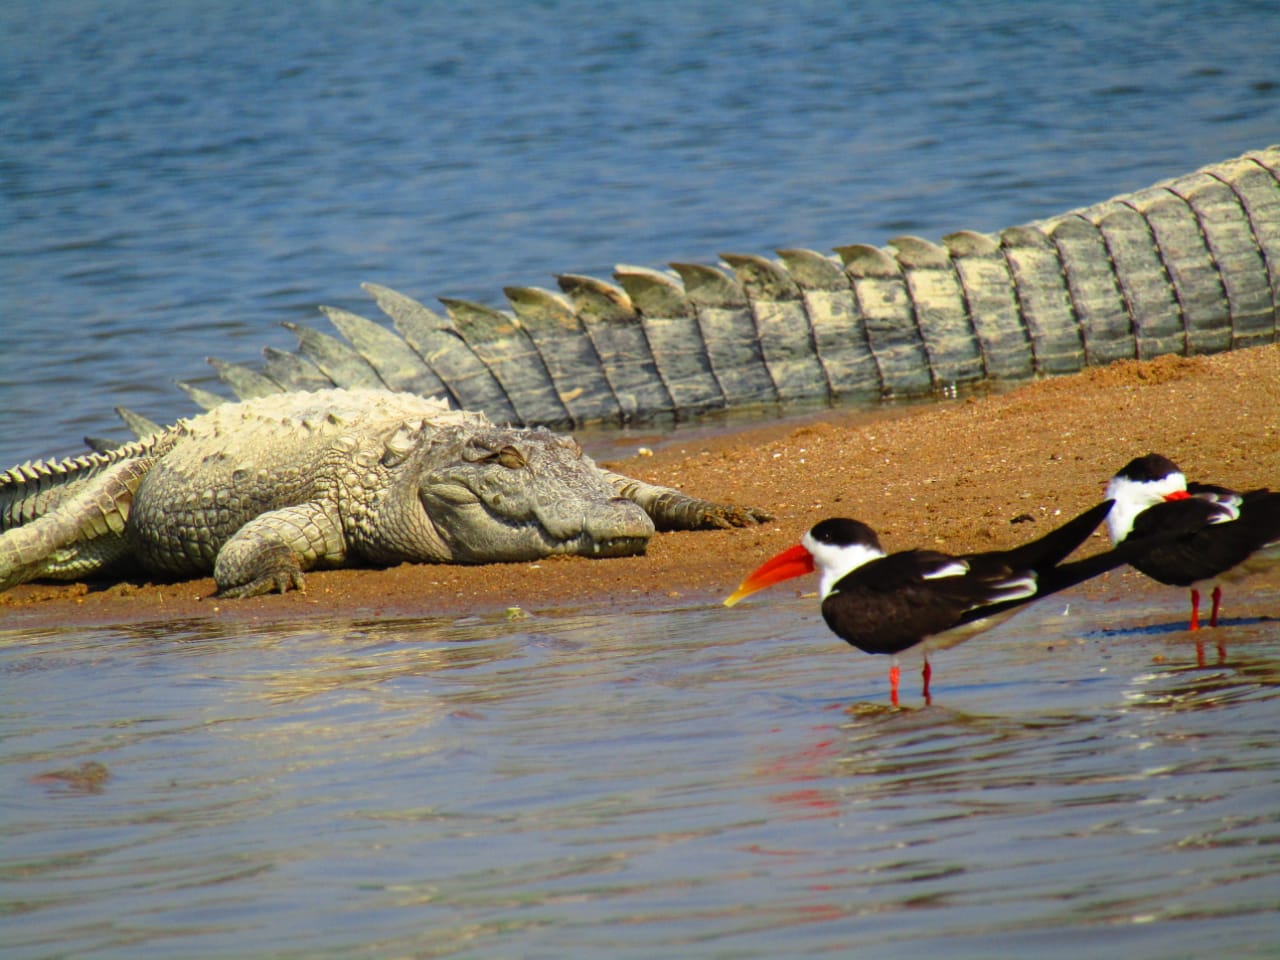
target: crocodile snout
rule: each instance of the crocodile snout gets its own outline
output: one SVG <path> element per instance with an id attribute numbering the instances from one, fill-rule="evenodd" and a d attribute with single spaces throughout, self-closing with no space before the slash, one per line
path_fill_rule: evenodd
<path id="1" fill-rule="evenodd" d="M 561 500 L 540 506 L 536 511 L 537 519 L 548 537 L 569 547 L 565 552 L 589 556 L 618 556 L 638 552 L 655 532 L 654 523 L 642 507 L 632 501 L 619 497 L 598 500 L 574 501 Z"/>

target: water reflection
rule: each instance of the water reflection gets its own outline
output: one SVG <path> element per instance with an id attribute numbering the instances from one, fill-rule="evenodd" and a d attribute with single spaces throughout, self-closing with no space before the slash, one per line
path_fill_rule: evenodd
<path id="1" fill-rule="evenodd" d="M 0 672 L 5 675 L 2 815 L 10 829 L 0 870 L 8 936 L 29 947 L 53 930 L 62 944 L 111 952 L 137 943 L 268 947 L 279 953 L 338 955 L 357 942 L 412 956 L 524 953 L 643 956 L 701 949 L 758 956 L 818 952 L 843 943 L 886 956 L 907 944 L 990 956 L 1003 938 L 1029 937 L 1047 955 L 1077 956 L 1045 934 L 1063 928 L 1144 927 L 1143 945 L 1175 945 L 1227 918 L 1247 936 L 1267 917 L 1253 889 L 1278 878 L 1270 849 L 1280 765 L 1273 738 L 1278 639 L 1268 622 L 1233 627 L 1226 663 L 1197 668 L 1188 635 L 1104 632 L 1136 613 L 1077 603 L 1072 616 L 1025 615 L 944 657 L 934 706 L 889 707 L 881 668 L 833 643 L 807 602 L 778 601 L 747 622 L 698 606 L 646 614 L 446 620 L 342 620 L 305 624 L 156 623 L 108 631 L 0 638 Z M 110 772 L 95 793 L 73 775 L 97 765 Z"/>
<path id="2" fill-rule="evenodd" d="M 72 768 L 47 771 L 35 775 L 28 779 L 30 783 L 49 786 L 51 794 L 61 791 L 73 793 L 93 794 L 102 792 L 106 783 L 110 777 L 110 773 L 105 765 L 96 761 L 86 761 Z"/>

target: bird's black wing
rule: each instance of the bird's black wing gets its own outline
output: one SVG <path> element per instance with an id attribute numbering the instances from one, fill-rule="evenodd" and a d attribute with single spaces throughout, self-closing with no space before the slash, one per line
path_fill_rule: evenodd
<path id="1" fill-rule="evenodd" d="M 1025 583 L 1016 572 L 987 563 L 982 570 L 974 570 L 967 560 L 932 551 L 917 550 L 901 552 L 869 562 L 839 580 L 821 606 L 828 627 L 852 645 L 868 653 L 898 653 L 961 622 L 967 610 L 990 604 L 1013 589 L 1025 589 Z"/>

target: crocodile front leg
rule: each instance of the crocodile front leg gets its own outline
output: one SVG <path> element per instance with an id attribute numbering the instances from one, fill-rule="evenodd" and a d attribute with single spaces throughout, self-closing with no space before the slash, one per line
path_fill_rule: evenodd
<path id="1" fill-rule="evenodd" d="M 322 565 L 339 565 L 346 559 L 346 546 L 339 521 L 318 504 L 310 503 L 269 511 L 244 524 L 220 549 L 215 562 L 214 575 L 220 598 L 244 598 L 273 591 L 284 593 L 291 589 L 305 590 L 303 571 Z"/>
<path id="2" fill-rule="evenodd" d="M 773 519 L 773 515 L 759 508 L 717 503 L 690 496 L 672 488 L 651 484 L 611 472 L 605 471 L 606 478 L 615 488 L 620 496 L 641 506 L 651 518 L 658 531 L 721 529 L 732 527 L 743 527 Z"/>

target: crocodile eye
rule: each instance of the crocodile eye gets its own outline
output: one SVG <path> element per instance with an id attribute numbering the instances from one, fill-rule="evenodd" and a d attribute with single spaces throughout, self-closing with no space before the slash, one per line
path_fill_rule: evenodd
<path id="1" fill-rule="evenodd" d="M 510 445 L 505 445 L 494 454 L 494 459 L 503 466 L 510 469 L 519 469 L 527 466 L 528 462 L 523 453 L 515 447 Z"/>
<path id="2" fill-rule="evenodd" d="M 528 466 L 527 457 L 519 448 L 511 444 L 488 443 L 483 440 L 473 440 L 461 450 L 461 459 L 467 463 L 483 464 L 496 463 L 510 469 L 520 469 Z"/>
<path id="3" fill-rule="evenodd" d="M 463 454 L 463 458 L 468 462 L 485 464 L 496 463 L 509 469 L 520 469 L 528 466 L 528 460 L 521 450 L 510 444 L 495 448 L 473 443 Z"/>

